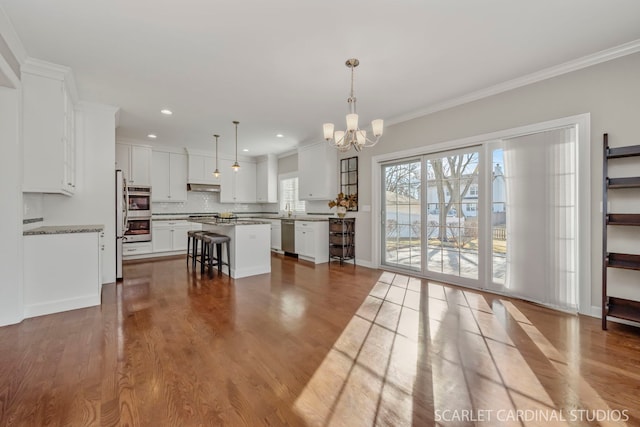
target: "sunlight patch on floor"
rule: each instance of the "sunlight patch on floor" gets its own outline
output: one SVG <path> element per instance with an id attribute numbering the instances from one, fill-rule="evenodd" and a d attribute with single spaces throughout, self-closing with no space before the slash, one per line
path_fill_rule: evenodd
<path id="1" fill-rule="evenodd" d="M 491 307 L 481 294 L 385 271 L 381 276 L 296 401 L 293 410 L 310 426 L 325 426 L 428 425 L 451 426 L 459 425 L 516 426 L 534 425 L 557 426 L 573 425 L 562 415 L 566 401 L 560 404 L 554 401 L 534 370 L 540 363 L 530 365 L 522 351 L 513 341 L 507 327 L 519 326 L 526 333 L 517 337 L 528 337 L 539 349 L 559 375 L 564 377 L 575 394 L 577 408 L 609 409 L 601 398 L 530 321 L 510 302 L 503 300 Z"/>

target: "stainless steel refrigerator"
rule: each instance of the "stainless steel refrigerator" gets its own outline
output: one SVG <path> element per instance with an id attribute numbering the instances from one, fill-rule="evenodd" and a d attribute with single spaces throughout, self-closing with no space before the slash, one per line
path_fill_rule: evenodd
<path id="1" fill-rule="evenodd" d="M 116 216 L 116 279 L 121 280 L 123 276 L 122 270 L 123 246 L 127 224 L 127 216 L 128 204 L 126 198 L 126 183 L 122 170 L 117 170 L 115 180 L 116 198 L 115 202 Z"/>

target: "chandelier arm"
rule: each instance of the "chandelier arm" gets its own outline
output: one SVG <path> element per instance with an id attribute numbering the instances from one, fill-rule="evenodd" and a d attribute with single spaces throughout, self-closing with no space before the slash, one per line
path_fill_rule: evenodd
<path id="1" fill-rule="evenodd" d="M 346 61 L 345 65 L 351 69 L 350 95 L 347 101 L 349 114 L 347 114 L 347 127 L 346 131 L 337 131 L 333 132 L 333 126 L 331 123 L 332 136 L 327 131 L 327 124 L 325 124 L 325 140 L 341 152 L 349 151 L 352 146 L 358 152 L 365 147 L 372 147 L 376 145 L 382 136 L 383 121 L 379 119 L 373 121 L 372 126 L 374 134 L 374 140 L 366 135 L 366 131 L 360 129 L 357 122 L 358 120 L 356 110 L 356 98 L 354 94 L 355 78 L 355 72 L 354 68 L 359 65 L 359 61 L 355 58 L 351 58 Z"/>

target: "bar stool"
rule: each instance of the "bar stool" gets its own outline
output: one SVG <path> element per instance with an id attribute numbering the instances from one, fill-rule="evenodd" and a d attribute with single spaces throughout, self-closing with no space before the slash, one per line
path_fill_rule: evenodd
<path id="1" fill-rule="evenodd" d="M 188 267 L 190 257 L 192 260 L 192 268 L 196 269 L 195 268 L 198 255 L 198 242 L 202 242 L 202 237 L 205 232 L 201 231 L 188 231 L 187 262 Z M 202 254 L 203 250 L 202 243 L 200 246 L 200 253 Z"/>
<path id="2" fill-rule="evenodd" d="M 209 270 L 209 274 L 213 276 L 213 266 L 216 265 L 220 274 L 222 273 L 222 266 L 227 265 L 229 277 L 231 276 L 230 267 L 230 237 L 215 233 L 205 232 L 202 236 L 203 247 L 201 259 L 201 274 L 204 274 L 205 263 L 208 264 Z M 224 262 L 222 258 L 222 244 L 226 245 L 227 258 L 227 262 Z M 214 246 L 215 244 L 216 253 L 214 257 Z"/>

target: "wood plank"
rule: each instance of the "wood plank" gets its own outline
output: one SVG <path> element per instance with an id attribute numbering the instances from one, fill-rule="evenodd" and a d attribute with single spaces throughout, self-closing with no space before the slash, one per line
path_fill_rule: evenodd
<path id="1" fill-rule="evenodd" d="M 625 177 L 623 178 L 608 178 L 607 181 L 609 189 L 624 188 L 640 188 L 640 177 Z"/>
<path id="2" fill-rule="evenodd" d="M 628 425 L 640 425 L 640 403 L 637 398 L 640 330 L 610 321 L 608 331 L 601 331 L 598 319 L 567 314 L 517 300 L 403 275 L 355 266 L 317 265 L 274 254 L 271 274 L 235 280 L 225 275 L 209 278 L 187 268 L 183 259 L 158 260 L 125 265 L 123 284 L 104 286 L 102 306 L 28 319 L 19 324 L 0 328 L 0 425 L 22 426 L 45 425 L 231 425 L 236 426 L 436 425 L 436 414 L 446 410 L 538 410 L 542 411 L 595 410 L 628 410 Z M 612 315 L 621 315 L 622 299 L 611 299 Z"/>
<path id="3" fill-rule="evenodd" d="M 640 145 L 636 145 L 634 146 L 629 146 L 613 148 L 608 148 L 607 158 L 611 159 L 629 157 L 640 156 Z"/>
<path id="4" fill-rule="evenodd" d="M 631 254 L 613 253 L 608 253 L 606 259 L 606 267 L 625 269 L 636 270 L 640 270 L 640 255 Z"/>
<path id="5" fill-rule="evenodd" d="M 640 214 L 607 214 L 607 224 L 610 225 L 639 226 L 640 226 Z"/>

